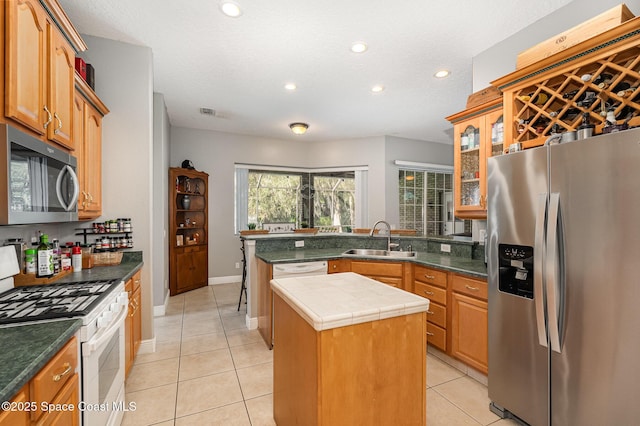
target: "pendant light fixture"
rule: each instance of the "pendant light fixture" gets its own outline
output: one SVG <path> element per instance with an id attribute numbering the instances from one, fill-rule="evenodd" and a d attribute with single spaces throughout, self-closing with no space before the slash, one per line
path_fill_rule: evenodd
<path id="1" fill-rule="evenodd" d="M 295 122 L 290 124 L 289 125 L 289 126 L 293 133 L 300 135 L 305 134 L 309 126 L 308 124 L 300 122 Z"/>

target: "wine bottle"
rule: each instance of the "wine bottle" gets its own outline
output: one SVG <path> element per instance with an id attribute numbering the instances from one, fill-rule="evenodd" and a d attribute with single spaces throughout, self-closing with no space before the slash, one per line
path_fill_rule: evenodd
<path id="1" fill-rule="evenodd" d="M 605 89 L 606 88 L 611 84 L 612 78 L 613 78 L 611 74 L 604 73 L 599 75 L 594 79 L 593 83 L 601 89 Z"/>
<path id="2" fill-rule="evenodd" d="M 43 233 L 40 237 L 40 244 L 37 248 L 37 277 L 42 278 L 47 278 L 52 276 L 54 272 L 53 261 L 53 251 L 48 243 L 48 235 Z"/>

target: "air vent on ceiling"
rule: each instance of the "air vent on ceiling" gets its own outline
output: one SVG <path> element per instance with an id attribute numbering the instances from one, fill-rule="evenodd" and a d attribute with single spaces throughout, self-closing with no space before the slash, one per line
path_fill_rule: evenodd
<path id="1" fill-rule="evenodd" d="M 208 108 L 200 108 L 200 113 L 204 115 L 214 116 L 216 115 L 216 111 L 214 109 Z"/>

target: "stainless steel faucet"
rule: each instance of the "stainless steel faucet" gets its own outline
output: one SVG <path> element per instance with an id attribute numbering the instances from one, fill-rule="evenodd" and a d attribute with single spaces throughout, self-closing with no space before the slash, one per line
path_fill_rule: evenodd
<path id="1" fill-rule="evenodd" d="M 373 236 L 377 226 L 382 223 L 382 224 L 386 225 L 387 231 L 387 251 L 391 251 L 392 247 L 393 246 L 398 246 L 397 244 L 393 245 L 392 245 L 391 240 L 391 228 L 388 222 L 387 222 L 383 220 L 378 220 L 373 226 L 371 230 L 369 235 L 372 237 Z"/>

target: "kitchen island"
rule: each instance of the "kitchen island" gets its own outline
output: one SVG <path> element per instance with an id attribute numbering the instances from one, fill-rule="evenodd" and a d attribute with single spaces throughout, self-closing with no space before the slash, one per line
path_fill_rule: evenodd
<path id="1" fill-rule="evenodd" d="M 274 294 L 274 373 L 274 391 L 273 396 L 274 418 L 279 425 L 305 424 L 310 425 L 401 424 L 422 425 L 426 424 L 426 312 L 429 307 L 429 300 L 351 272 L 323 276 L 277 279 L 270 281 Z"/>

